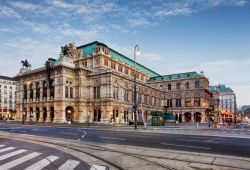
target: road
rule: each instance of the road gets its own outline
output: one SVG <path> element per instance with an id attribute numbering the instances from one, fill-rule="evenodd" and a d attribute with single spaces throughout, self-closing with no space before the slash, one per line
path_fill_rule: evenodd
<path id="1" fill-rule="evenodd" d="M 113 129 L 79 128 L 71 127 L 57 127 L 29 125 L 27 126 L 23 125 L 5 124 L 0 124 L 0 131 L 12 132 L 13 133 L 26 134 L 60 138 L 67 139 L 79 140 L 80 139 L 89 142 L 95 142 L 105 144 L 113 144 L 126 145 L 147 147 L 154 148 L 160 148 L 176 150 L 185 151 L 190 151 L 203 153 L 207 153 L 229 155 L 235 156 L 250 157 L 250 139 L 238 138 L 207 136 L 175 134 L 146 133 L 141 132 L 117 131 Z"/>

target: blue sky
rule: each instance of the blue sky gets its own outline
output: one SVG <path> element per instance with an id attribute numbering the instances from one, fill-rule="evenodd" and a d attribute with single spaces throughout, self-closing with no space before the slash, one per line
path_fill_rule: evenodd
<path id="1" fill-rule="evenodd" d="M 141 56 L 137 59 L 142 64 L 161 74 L 168 74 L 191 71 L 205 71 L 205 75 L 209 78 L 211 85 L 222 83 L 228 85 L 236 92 L 238 105 L 250 104 L 250 2 L 249 0 L 145 0 L 72 0 L 68 1 L 64 0 L 56 0 L 10 1 L 0 0 L 0 62 L 0 75 L 13 76 L 17 74 L 21 66 L 20 61 L 24 59 L 29 59 L 34 69 L 43 66 L 46 59 L 50 57 L 57 58 L 60 51 L 60 47 L 70 42 L 75 42 L 78 46 L 97 40 L 103 42 L 112 48 L 128 56 L 132 56 L 134 45 L 139 44 L 141 51 Z"/>

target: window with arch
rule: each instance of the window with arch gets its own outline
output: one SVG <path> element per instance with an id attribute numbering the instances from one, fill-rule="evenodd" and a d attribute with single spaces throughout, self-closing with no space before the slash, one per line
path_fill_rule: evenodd
<path id="1" fill-rule="evenodd" d="M 195 81 L 195 88 L 200 88 L 200 81 Z"/>
<path id="2" fill-rule="evenodd" d="M 168 84 L 168 89 L 170 92 L 171 88 L 171 84 Z"/>
<path id="3" fill-rule="evenodd" d="M 189 89 L 189 82 L 186 82 L 185 84 L 185 88 L 188 89 Z"/>
<path id="4" fill-rule="evenodd" d="M 181 84 L 179 81 L 176 85 L 176 89 L 179 90 L 180 90 Z"/>

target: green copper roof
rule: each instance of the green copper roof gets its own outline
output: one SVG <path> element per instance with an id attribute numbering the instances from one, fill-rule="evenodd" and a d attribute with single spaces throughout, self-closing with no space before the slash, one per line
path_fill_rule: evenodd
<path id="1" fill-rule="evenodd" d="M 158 80 L 156 81 L 163 80 L 175 80 L 189 78 L 193 78 L 198 77 L 201 75 L 196 72 L 188 72 L 186 73 L 182 73 L 176 74 L 166 75 L 154 77 L 151 78 L 151 80 Z"/>
<path id="2" fill-rule="evenodd" d="M 233 93 L 233 90 L 231 88 L 227 87 L 224 85 L 219 85 L 217 86 L 209 86 L 209 90 L 212 91 L 219 91 L 221 93 Z"/>
<path id="3" fill-rule="evenodd" d="M 111 57 L 116 59 L 128 65 L 133 67 L 134 65 L 134 61 L 131 59 L 110 48 L 106 45 L 97 41 L 90 43 L 76 48 L 82 48 L 84 56 L 85 58 L 88 55 L 92 55 L 96 47 L 100 45 L 103 46 L 107 47 L 109 48 Z M 159 74 L 142 65 L 138 63 L 137 62 L 136 67 L 137 69 L 144 72 L 150 76 L 151 77 L 159 76 Z"/>

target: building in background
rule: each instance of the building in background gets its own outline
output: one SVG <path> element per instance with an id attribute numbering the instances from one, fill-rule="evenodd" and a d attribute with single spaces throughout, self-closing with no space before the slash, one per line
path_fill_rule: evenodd
<path id="1" fill-rule="evenodd" d="M 231 88 L 227 87 L 224 85 L 218 84 L 220 85 L 214 86 L 209 87 L 214 90 L 219 92 L 219 96 L 220 102 L 219 108 L 221 115 L 222 121 L 225 122 L 232 122 L 234 121 L 234 117 L 236 113 L 237 109 L 236 100 L 236 96 L 234 92 Z"/>
<path id="2" fill-rule="evenodd" d="M 16 86 L 16 82 L 13 78 L 5 76 L 0 76 L 0 119 L 13 118 L 15 117 L 15 112 L 16 108 L 15 104 Z"/>
<path id="3" fill-rule="evenodd" d="M 137 85 L 137 90 L 136 94 L 137 98 L 138 111 L 146 121 L 149 120 L 151 112 L 169 112 L 175 114 L 178 121 L 183 122 L 206 122 L 210 106 L 210 101 L 209 80 L 201 73 L 193 72 L 162 76 L 137 62 L 136 67 L 136 73 L 134 67 L 134 61 L 104 44 L 96 41 L 82 46 L 77 47 L 72 43 L 64 47 L 58 59 L 48 59 L 44 67 L 33 70 L 29 68 L 22 68 L 17 76 L 17 112 L 19 120 L 29 121 L 31 117 L 38 122 L 54 122 L 59 123 L 72 122 L 83 123 L 91 121 L 98 122 L 108 122 L 113 119 L 119 118 L 123 122 L 127 122 L 134 119 L 133 115 L 134 95 L 134 77 L 136 77 Z"/>
<path id="4" fill-rule="evenodd" d="M 159 89 L 163 92 L 164 96 L 164 101 L 163 106 L 166 110 L 166 112 L 174 114 L 176 121 L 181 122 L 208 122 L 208 117 L 210 110 L 209 108 L 210 104 L 210 96 L 211 94 L 209 90 L 209 82 L 202 71 L 200 75 L 196 72 L 186 72 L 188 73 L 183 73 L 167 75 L 162 76 L 152 77 L 147 83 L 153 86 L 154 88 Z"/>

